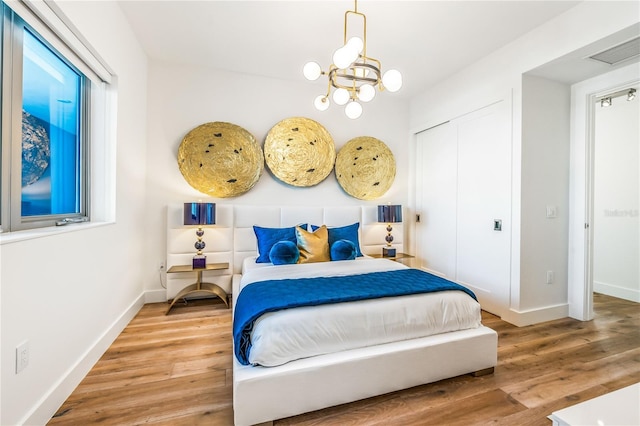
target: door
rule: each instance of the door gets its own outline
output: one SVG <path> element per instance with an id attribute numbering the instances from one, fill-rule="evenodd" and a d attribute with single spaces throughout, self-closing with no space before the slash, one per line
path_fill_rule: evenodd
<path id="1" fill-rule="evenodd" d="M 507 102 L 502 101 L 418 134 L 417 142 L 416 205 L 422 221 L 416 226 L 419 262 L 421 267 L 428 271 L 467 286 L 475 292 L 485 310 L 502 316 L 509 308 L 511 252 L 511 160 L 510 113 Z"/>
<path id="2" fill-rule="evenodd" d="M 456 214 L 457 162 L 457 143 L 456 128 L 449 123 L 445 123 L 441 125 L 423 132 L 418 135 L 416 151 L 418 160 L 416 170 L 417 180 L 417 192 L 416 196 L 417 210 L 420 214 L 420 222 L 416 225 L 417 235 L 417 255 L 419 267 L 431 273 L 452 280 L 456 281 Z"/>

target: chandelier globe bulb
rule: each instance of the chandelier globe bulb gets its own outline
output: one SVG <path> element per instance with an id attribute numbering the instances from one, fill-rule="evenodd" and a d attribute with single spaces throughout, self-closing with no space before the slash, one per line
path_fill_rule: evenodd
<path id="1" fill-rule="evenodd" d="M 345 55 L 346 57 L 349 61 L 349 66 L 355 62 L 358 59 L 359 55 L 358 48 L 356 45 L 347 43 L 343 48 L 346 53 Z"/>
<path id="2" fill-rule="evenodd" d="M 393 92 L 397 92 L 402 86 L 402 75 L 398 70 L 392 69 L 387 71 L 386 71 L 382 77 L 382 81 L 383 85 L 388 91 Z"/>
<path id="3" fill-rule="evenodd" d="M 306 63 L 303 68 L 303 73 L 306 79 L 313 81 L 317 80 L 320 76 L 322 72 L 320 66 L 317 62 L 311 61 L 307 63 Z"/>
<path id="4" fill-rule="evenodd" d="M 333 94 L 333 98 L 334 102 L 338 105 L 344 105 L 348 102 L 350 98 L 350 94 L 349 93 L 346 89 L 343 88 L 339 88 L 335 90 Z"/>
<path id="5" fill-rule="evenodd" d="M 357 54 L 361 54 L 363 52 L 364 44 L 363 40 L 360 37 L 354 36 L 348 40 L 346 45 L 348 46 L 352 46 L 357 52 Z"/>
<path id="6" fill-rule="evenodd" d="M 334 52 L 333 57 L 333 61 L 334 65 L 340 69 L 344 69 L 348 68 L 355 59 L 353 59 L 353 55 L 352 53 L 354 50 L 346 46 L 342 46 L 344 47 L 339 48 Z M 357 53 L 356 56 L 357 59 Z"/>
<path id="7" fill-rule="evenodd" d="M 326 95 L 318 95 L 314 100 L 314 105 L 316 109 L 320 111 L 324 111 L 328 109 L 330 105 L 330 101 Z"/>
<path id="8" fill-rule="evenodd" d="M 362 107 L 359 103 L 355 101 L 351 101 L 346 105 L 345 109 L 345 113 L 349 119 L 356 119 L 360 117 L 363 111 Z"/>
<path id="9" fill-rule="evenodd" d="M 364 84 L 359 88 L 358 93 L 358 99 L 363 102 L 367 102 L 371 101 L 375 97 L 376 91 L 374 87 L 372 85 L 368 84 Z"/>

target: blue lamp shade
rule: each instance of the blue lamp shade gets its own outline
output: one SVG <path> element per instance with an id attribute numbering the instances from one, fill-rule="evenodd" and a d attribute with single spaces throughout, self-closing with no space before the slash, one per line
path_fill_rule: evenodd
<path id="1" fill-rule="evenodd" d="M 378 205 L 378 222 L 387 223 L 398 223 L 402 222 L 402 205 Z"/>
<path id="2" fill-rule="evenodd" d="M 391 233 L 392 229 L 391 223 L 402 223 L 402 205 L 378 205 L 378 222 L 387 223 L 387 235 L 385 238 L 387 245 L 383 249 L 383 257 L 396 257 L 396 249 L 392 247 L 393 237 Z"/>
<path id="3" fill-rule="evenodd" d="M 197 239 L 194 246 L 197 250 L 196 254 L 193 258 L 192 265 L 193 269 L 206 267 L 206 256 L 202 253 L 206 245 L 202 238 L 204 234 L 203 225 L 212 225 L 216 223 L 215 218 L 215 203 L 184 203 L 183 218 L 183 225 L 197 225 L 198 227 L 196 231 Z"/>
<path id="4" fill-rule="evenodd" d="M 201 203 L 184 203 L 184 218 L 183 225 L 210 225 L 215 224 L 215 203 Z"/>

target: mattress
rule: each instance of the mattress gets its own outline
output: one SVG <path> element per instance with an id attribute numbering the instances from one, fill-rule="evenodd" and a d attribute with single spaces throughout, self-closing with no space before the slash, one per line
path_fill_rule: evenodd
<path id="1" fill-rule="evenodd" d="M 462 291 L 444 291 L 435 293 L 385 298 L 290 309 L 264 314 L 255 321 L 251 334 L 252 347 L 248 357 L 252 365 L 277 366 L 298 359 L 392 342 L 412 339 L 459 330 L 476 328 L 481 325 L 480 304 Z M 255 258 L 247 258 L 244 263 L 240 289 L 255 282 L 267 280 L 353 275 L 402 269 L 407 266 L 387 259 L 376 259 L 364 257 L 351 261 L 328 262 L 288 265 L 255 264 Z"/>

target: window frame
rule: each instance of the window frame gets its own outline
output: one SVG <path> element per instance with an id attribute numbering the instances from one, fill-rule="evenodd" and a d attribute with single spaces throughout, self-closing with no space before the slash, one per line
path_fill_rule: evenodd
<path id="1" fill-rule="evenodd" d="M 2 88 L 0 92 L 2 96 L 2 140 L 0 185 L 0 232 L 16 231 L 47 227 L 76 222 L 85 222 L 89 220 L 91 211 L 91 159 L 90 150 L 92 145 L 91 136 L 91 123 L 95 118 L 92 114 L 91 107 L 93 100 L 91 88 L 95 83 L 82 69 L 74 64 L 82 61 L 68 46 L 64 53 L 53 45 L 63 43 L 49 28 L 36 29 L 3 1 L 2 6 L 2 46 L 0 50 L 2 57 Z M 79 122 L 78 136 L 80 140 L 78 157 L 80 187 L 77 194 L 79 198 L 79 212 L 68 214 L 54 214 L 34 216 L 22 216 L 22 115 L 23 101 L 22 96 L 23 36 L 26 29 L 65 63 L 81 76 Z"/>

